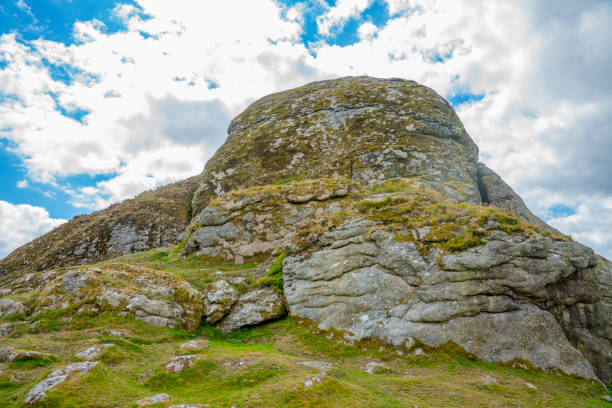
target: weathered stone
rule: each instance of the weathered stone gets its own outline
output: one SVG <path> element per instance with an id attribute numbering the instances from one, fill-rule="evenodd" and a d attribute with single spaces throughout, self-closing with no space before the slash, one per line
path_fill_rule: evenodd
<path id="1" fill-rule="evenodd" d="M 36 300 L 35 313 L 40 313 L 44 311 L 64 309 L 73 305 L 84 303 L 93 305 L 90 309 L 119 314 L 127 314 L 155 326 L 166 327 L 181 327 L 193 332 L 199 325 L 203 309 L 201 293 L 194 289 L 185 281 L 173 274 L 138 268 L 120 264 L 111 264 L 101 268 L 83 268 L 70 270 L 58 276 L 43 287 L 39 296 Z M 163 298 L 155 299 L 160 294 Z"/>
<path id="2" fill-rule="evenodd" d="M 482 163 L 478 163 L 477 172 L 479 189 L 483 203 L 493 205 L 501 209 L 515 214 L 527 221 L 538 226 L 544 230 L 558 232 L 532 213 L 527 207 L 523 201 L 501 178 L 501 177 Z"/>
<path id="3" fill-rule="evenodd" d="M 224 224 L 232 218 L 231 216 L 227 216 L 217 209 L 213 207 L 207 207 L 200 213 L 199 217 L 199 221 L 202 226 L 219 226 Z"/>
<path id="4" fill-rule="evenodd" d="M 64 382 L 72 375 L 82 375 L 91 371 L 98 364 L 98 362 L 80 362 L 71 364 L 67 367 L 55 370 L 44 379 L 29 390 L 24 400 L 25 403 L 31 405 L 38 403 L 45 397 L 48 391 Z"/>
<path id="5" fill-rule="evenodd" d="M 26 307 L 22 303 L 8 299 L 4 298 L 0 300 L 0 317 L 11 315 L 20 314 L 26 314 Z"/>
<path id="6" fill-rule="evenodd" d="M 45 358 L 59 361 L 58 357 L 54 355 L 46 353 L 28 350 L 23 350 L 15 349 L 11 347 L 0 347 L 0 362 L 7 362 L 27 360 L 34 360 L 45 359 Z"/>
<path id="7" fill-rule="evenodd" d="M 242 327 L 246 326 L 255 325 L 270 320 L 278 319 L 286 314 L 285 304 L 282 295 L 269 288 L 263 288 L 247 293 L 239 298 L 229 314 L 222 320 L 219 327 L 224 333 L 228 333 Z"/>
<path id="8" fill-rule="evenodd" d="M 202 350 L 208 347 L 209 343 L 208 341 L 199 339 L 193 339 L 181 345 L 180 348 L 182 350 Z"/>
<path id="9" fill-rule="evenodd" d="M 135 404 L 138 406 L 145 406 L 150 405 L 157 404 L 170 401 L 170 397 L 168 394 L 164 393 L 160 393 L 153 396 L 136 401 Z"/>
<path id="10" fill-rule="evenodd" d="M 266 184 L 292 176 L 297 179 L 342 176 L 367 184 L 391 177 L 424 176 L 431 185 L 473 202 L 480 202 L 476 173 L 477 149 L 449 104 L 433 91 L 412 81 L 363 77 L 351 77 L 328 81 L 315 82 L 299 88 L 267 96 L 257 101 L 232 121 L 228 130 L 229 136 L 226 142 L 209 161 L 201 177 L 201 185 L 194 196 L 193 207 L 196 213 L 202 210 L 212 199 L 234 189 Z M 293 202 L 304 202 L 311 199 L 306 196 Z M 449 181 L 457 181 L 457 189 Z"/>
<path id="11" fill-rule="evenodd" d="M 212 283 L 204 290 L 204 309 L 207 323 L 214 324 L 221 320 L 229 312 L 236 301 L 239 297 L 239 294 L 233 286 L 223 279 Z"/>
<path id="12" fill-rule="evenodd" d="M 482 378 L 481 379 L 482 383 L 486 385 L 490 385 L 494 384 L 498 382 L 498 379 L 495 378 L 491 376 L 488 375 Z"/>
<path id="13" fill-rule="evenodd" d="M 308 256 L 298 255 L 286 257 L 283 267 L 285 295 L 292 315 L 312 319 L 323 329 L 345 330 L 345 342 L 375 337 L 398 346 L 412 338 L 436 348 L 452 341 L 485 361 L 525 360 L 542 369 L 558 369 L 570 374 L 594 379 L 593 369 L 582 353 L 572 346 L 554 317 L 544 307 L 542 302 L 573 305 L 579 300 L 591 302 L 598 298 L 588 291 L 553 289 L 556 282 L 566 282 L 571 276 L 578 282 L 586 282 L 585 277 L 578 276 L 572 258 L 584 258 L 579 266 L 593 264 L 593 253 L 579 244 L 553 241 L 543 237 L 517 241 L 501 232 L 484 245 L 461 252 L 444 256 L 439 264 L 434 260 L 425 261 L 412 243 L 395 242 L 392 234 L 380 228 L 368 236 L 366 232 L 372 226 L 357 218 L 321 235 L 317 241 L 322 247 Z M 601 343 L 600 349 L 574 329 L 575 335 L 591 353 L 602 357 L 600 373 L 606 373 L 604 361 L 608 361 L 609 345 Z M 606 322 L 607 317 L 597 317 L 595 321 Z M 599 335 L 600 342 L 606 341 L 605 335 Z"/>
<path id="14" fill-rule="evenodd" d="M 381 370 L 387 369 L 384 363 L 378 362 L 370 362 L 364 367 L 364 371 L 369 374 L 374 374 Z"/>
<path id="15" fill-rule="evenodd" d="M 97 357 L 101 352 L 107 348 L 114 346 L 114 344 L 110 343 L 106 343 L 108 344 L 104 344 L 97 346 L 93 346 L 81 351 L 76 353 L 75 356 L 86 360 L 91 360 Z"/>
<path id="16" fill-rule="evenodd" d="M 177 373 L 181 372 L 186 369 L 191 367 L 195 364 L 196 356 L 192 355 L 183 355 L 172 358 L 171 361 L 166 365 L 166 369 L 168 373 Z"/>

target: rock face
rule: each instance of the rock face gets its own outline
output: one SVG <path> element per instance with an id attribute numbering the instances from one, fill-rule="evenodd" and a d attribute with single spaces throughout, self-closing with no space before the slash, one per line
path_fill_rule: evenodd
<path id="1" fill-rule="evenodd" d="M 0 276 L 16 271 L 35 271 L 73 265 L 88 264 L 130 253 L 137 252 L 159 247 L 175 245 L 179 241 L 178 237 L 191 219 L 190 203 L 197 184 L 196 177 L 143 193 L 136 197 L 92 214 L 79 216 L 60 226 L 52 231 L 17 249 L 0 261 Z"/>
<path id="2" fill-rule="evenodd" d="M 342 176 L 367 185 L 386 178 L 424 176 L 429 184 L 470 202 L 480 202 L 480 195 L 477 185 L 477 148 L 448 102 L 430 89 L 411 81 L 396 79 L 377 79 L 365 77 L 351 77 L 328 81 L 315 82 L 296 89 L 266 96 L 253 104 L 231 122 L 226 142 L 207 164 L 201 178 L 201 184 L 194 197 L 193 208 L 197 213 L 213 198 L 234 189 L 271 184 L 282 179 L 334 177 Z"/>
<path id="3" fill-rule="evenodd" d="M 606 306 L 598 302 L 596 282 L 586 276 L 596 271 L 597 259 L 591 250 L 575 242 L 555 242 L 546 237 L 521 238 L 498 231 L 485 238 L 484 245 L 456 253 L 427 258 L 421 255 L 414 243 L 397 242 L 394 235 L 382 229 L 375 230 L 368 241 L 367 233 L 374 225 L 372 221 L 358 219 L 349 221 L 319 239 L 321 247 L 309 256 L 297 255 L 287 258 L 284 265 L 285 293 L 292 315 L 308 318 L 318 322 L 320 328 L 343 330 L 347 341 L 377 338 L 398 346 L 414 339 L 434 348 L 452 341 L 482 360 L 505 362 L 523 360 L 543 369 L 556 368 L 573 375 L 594 378 L 593 370 L 583 355 L 568 341 L 555 317 L 567 316 L 566 333 L 584 332 L 583 323 L 571 319 L 573 305 L 582 304 L 579 308 L 592 319 L 610 329 L 610 317 L 594 311 Z M 589 351 L 609 361 L 609 344 L 600 349 L 592 344 Z M 553 288 L 558 284 L 580 286 L 580 291 L 565 291 Z M 589 333 L 600 342 L 607 341 L 606 334 Z"/>

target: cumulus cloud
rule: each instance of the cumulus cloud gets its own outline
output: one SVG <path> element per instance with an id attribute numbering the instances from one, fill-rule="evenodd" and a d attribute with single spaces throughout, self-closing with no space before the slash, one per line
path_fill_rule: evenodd
<path id="1" fill-rule="evenodd" d="M 0 200 L 0 258 L 9 254 L 13 249 L 26 243 L 58 226 L 66 221 L 62 219 L 52 219 L 46 209 L 24 204 L 16 205 Z"/>
<path id="2" fill-rule="evenodd" d="M 330 34 L 332 29 L 340 27 L 351 17 L 358 16 L 362 11 L 366 9 L 371 2 L 371 0 L 338 0 L 333 8 L 332 7 L 324 14 L 317 18 L 317 23 L 318 29 L 321 34 L 328 35 Z"/>

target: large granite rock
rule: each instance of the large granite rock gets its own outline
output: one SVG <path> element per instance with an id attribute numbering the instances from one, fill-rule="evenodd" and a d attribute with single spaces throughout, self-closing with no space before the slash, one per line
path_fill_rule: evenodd
<path id="1" fill-rule="evenodd" d="M 376 338 L 397 346 L 421 344 L 435 348 L 453 342 L 482 360 L 500 362 L 524 361 L 543 369 L 557 369 L 576 376 L 595 378 L 594 368 L 603 381 L 610 380 L 610 330 L 612 326 L 608 302 L 603 294 L 607 289 L 601 282 L 610 282 L 608 264 L 595 256 L 592 250 L 574 242 L 556 241 L 544 236 L 530 238 L 494 231 L 484 238 L 484 245 L 454 253 L 437 252 L 424 257 L 413 242 L 397 242 L 397 231 L 389 232 L 378 222 L 355 218 L 318 237 L 317 247 L 304 254 L 296 254 L 285 259 L 283 268 L 285 295 L 292 315 L 314 320 L 320 328 L 344 331 L 344 340 L 350 342 Z"/>
<path id="2" fill-rule="evenodd" d="M 207 163 L 193 202 L 194 212 L 198 213 L 214 198 L 234 189 L 270 184 L 283 179 L 334 177 L 341 176 L 368 185 L 387 178 L 421 176 L 433 187 L 441 189 L 447 194 L 471 202 L 481 202 L 477 182 L 477 148 L 448 102 L 432 90 L 413 81 L 364 77 L 348 77 L 335 80 L 315 82 L 302 87 L 266 96 L 255 102 L 231 122 L 226 142 Z"/>

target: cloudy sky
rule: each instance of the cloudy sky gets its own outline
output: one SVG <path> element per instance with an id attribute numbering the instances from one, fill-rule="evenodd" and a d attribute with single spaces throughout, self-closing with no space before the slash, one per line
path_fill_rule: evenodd
<path id="1" fill-rule="evenodd" d="M 451 101 L 480 150 L 481 160 L 497 172 L 523 197 L 532 210 L 551 224 L 612 259 L 612 1 L 343 0 L 220 0 L 1 0 L 0 5 L 0 256 L 76 215 L 104 207 L 148 189 L 197 174 L 225 138 L 228 122 L 251 102 L 267 94 L 317 80 L 349 75 L 410 78 L 430 87 Z"/>

